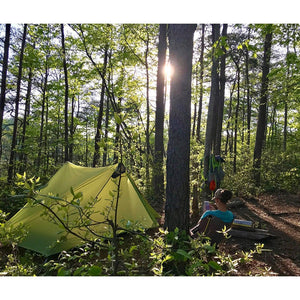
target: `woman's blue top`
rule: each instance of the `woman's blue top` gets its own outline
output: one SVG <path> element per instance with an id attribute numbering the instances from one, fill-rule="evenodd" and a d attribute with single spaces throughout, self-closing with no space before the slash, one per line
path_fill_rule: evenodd
<path id="1" fill-rule="evenodd" d="M 231 223 L 233 221 L 234 217 L 234 216 L 232 212 L 228 210 L 224 212 L 219 210 L 208 210 L 201 216 L 201 220 L 202 219 L 210 215 L 215 216 L 219 218 L 224 222 L 227 223 Z"/>

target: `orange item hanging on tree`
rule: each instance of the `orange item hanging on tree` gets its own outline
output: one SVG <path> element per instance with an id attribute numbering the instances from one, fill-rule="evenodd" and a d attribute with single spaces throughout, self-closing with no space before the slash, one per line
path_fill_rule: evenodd
<path id="1" fill-rule="evenodd" d="M 211 180 L 209 184 L 209 188 L 212 192 L 213 191 L 216 189 L 216 184 L 215 180 Z"/>

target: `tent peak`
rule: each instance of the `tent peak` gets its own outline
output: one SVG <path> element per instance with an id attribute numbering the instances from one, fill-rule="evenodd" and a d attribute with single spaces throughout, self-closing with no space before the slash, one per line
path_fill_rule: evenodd
<path id="1" fill-rule="evenodd" d="M 122 174 L 126 172 L 126 168 L 122 162 L 120 162 L 117 167 L 115 171 L 114 172 L 111 177 L 114 178 L 116 178 Z"/>

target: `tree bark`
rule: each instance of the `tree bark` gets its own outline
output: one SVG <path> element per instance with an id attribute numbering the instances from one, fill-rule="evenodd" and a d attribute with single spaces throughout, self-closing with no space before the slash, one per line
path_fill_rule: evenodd
<path id="1" fill-rule="evenodd" d="M 110 107 L 109 103 L 109 99 L 107 97 L 106 102 L 106 108 L 105 121 L 104 138 L 103 136 L 104 144 L 105 144 L 103 150 L 103 155 L 102 166 L 106 166 L 107 162 L 108 149 L 107 145 L 108 141 L 108 135 L 109 117 Z"/>
<path id="2" fill-rule="evenodd" d="M 102 77 L 102 82 L 100 99 L 98 116 L 97 121 L 97 126 L 95 138 L 94 154 L 93 161 L 93 167 L 95 167 L 100 164 L 100 148 L 99 143 L 101 139 L 101 132 L 103 116 L 104 104 L 105 89 L 105 85 L 104 78 L 103 78 Z M 102 71 L 103 77 L 107 76 L 106 75 L 106 71 L 108 59 L 108 47 L 106 47 L 104 52 L 104 56 L 103 69 Z"/>
<path id="3" fill-rule="evenodd" d="M 146 80 L 146 113 L 147 117 L 146 122 L 146 195 L 149 196 L 150 192 L 150 107 L 149 88 L 150 90 L 149 81 L 149 65 L 148 61 L 149 51 L 149 38 L 148 27 L 146 24 L 146 29 L 147 37 L 145 42 L 146 46 L 145 57 Z"/>
<path id="4" fill-rule="evenodd" d="M 226 49 L 223 44 L 222 48 L 223 52 L 223 53 L 221 57 L 220 64 L 220 76 L 219 80 L 220 80 L 219 102 L 217 106 L 217 113 L 218 117 L 217 118 L 216 139 L 214 151 L 214 154 L 219 155 L 221 155 L 221 149 L 222 133 L 223 115 L 224 109 L 225 93 L 226 73 L 225 75 L 226 57 Z M 227 24 L 223 24 L 222 35 L 223 39 L 227 37 L 227 29 L 228 25 Z"/>
<path id="5" fill-rule="evenodd" d="M 207 117 L 207 121 L 205 141 L 204 162 L 204 177 L 207 181 L 209 170 L 209 159 L 211 152 L 214 148 L 215 141 L 216 135 L 216 130 L 217 116 L 216 109 L 218 104 L 219 96 L 219 77 L 218 70 L 219 60 L 215 54 L 214 48 L 213 46 L 212 57 L 211 82 L 211 87 L 210 98 Z M 212 24 L 212 44 L 214 45 L 218 40 L 220 36 L 220 24 Z"/>
<path id="6" fill-rule="evenodd" d="M 65 147 L 64 158 L 65 162 L 69 160 L 69 136 L 68 131 L 69 133 L 68 118 L 68 102 L 69 92 L 68 75 L 66 59 L 65 39 L 64 34 L 64 26 L 65 25 L 61 24 L 61 32 L 62 44 L 63 64 L 64 71 L 65 87 L 65 98 L 64 117 L 64 126 L 65 132 L 64 130 Z"/>
<path id="7" fill-rule="evenodd" d="M 246 58 L 245 65 L 246 87 L 247 93 L 246 91 L 247 105 L 247 146 L 250 147 L 251 135 L 251 111 L 250 92 L 249 71 L 249 51 L 247 47 L 246 48 Z M 250 41 L 250 30 L 251 30 L 249 26 L 248 31 L 248 38 Z"/>
<path id="8" fill-rule="evenodd" d="M 164 129 L 165 99 L 164 100 L 165 90 L 165 76 L 164 69 L 166 62 L 167 38 L 167 24 L 160 24 L 159 34 L 158 55 L 157 83 L 156 92 L 156 100 L 155 123 L 155 149 L 154 153 L 153 174 L 152 180 L 153 192 L 153 199 L 151 202 L 152 206 L 159 212 L 162 212 L 164 199 L 164 177 L 163 166 L 164 144 L 164 135 L 163 137 Z"/>
<path id="9" fill-rule="evenodd" d="M 167 154 L 167 182 L 166 193 L 165 222 L 164 226 L 171 232 L 176 228 L 187 231 L 189 227 L 189 201 L 190 203 L 189 176 L 190 148 L 191 114 L 191 83 L 192 67 L 193 45 L 193 35 L 197 25 L 173 24 L 169 26 L 170 62 L 174 70 L 170 86 L 170 109 L 169 132 L 169 138 Z"/>
<path id="10" fill-rule="evenodd" d="M 21 156 L 20 160 L 22 165 L 20 169 L 20 173 L 22 173 L 26 170 L 27 164 L 27 154 L 25 149 L 26 133 L 27 126 L 29 125 L 28 117 L 30 116 L 30 100 L 31 96 L 32 80 L 33 75 L 32 70 L 32 68 L 29 68 L 28 80 L 28 84 L 27 88 L 25 105 L 23 121 L 22 135 L 21 140 Z"/>
<path id="11" fill-rule="evenodd" d="M 40 132 L 38 144 L 39 145 L 38 149 L 37 166 L 37 170 L 39 170 L 41 165 L 42 155 L 42 150 L 44 147 L 45 146 L 43 140 L 44 133 L 45 105 L 47 96 L 47 92 L 48 86 L 47 88 L 48 82 L 49 69 L 48 64 L 48 56 L 47 54 L 45 65 L 46 63 L 45 70 L 45 75 L 44 82 L 42 82 L 42 98 L 41 113 L 41 117 Z M 59 135 L 58 138 L 59 140 Z"/>
<path id="12" fill-rule="evenodd" d="M 270 66 L 270 61 L 272 41 L 272 25 L 266 25 L 268 31 L 265 36 L 264 49 L 264 53 L 262 71 L 262 80 L 260 101 L 257 126 L 255 147 L 254 152 L 254 159 L 253 163 L 254 171 L 254 179 L 258 187 L 260 185 L 261 165 L 261 160 L 262 152 L 264 144 L 267 120 L 267 111 L 268 89 L 268 81 L 269 83 L 268 77 Z"/>
<path id="13" fill-rule="evenodd" d="M 69 147 L 69 161 L 72 162 L 73 162 L 74 157 L 74 135 L 75 131 L 74 122 L 75 102 L 75 97 L 73 94 L 72 98 L 71 107 L 70 126 L 70 130 Z"/>
<path id="14" fill-rule="evenodd" d="M 197 120 L 196 133 L 196 138 L 199 143 L 200 139 L 200 132 L 201 124 L 202 112 L 203 92 L 203 84 L 204 66 L 204 62 L 203 64 L 204 56 L 204 46 L 205 28 L 205 24 L 202 24 L 201 46 L 200 63 L 200 88 L 199 103 Z"/>
<path id="15" fill-rule="evenodd" d="M 237 155 L 237 149 L 238 125 L 239 110 L 240 104 L 240 67 L 237 61 L 236 66 L 237 64 L 237 101 L 235 111 L 234 131 L 234 135 L 233 152 L 234 157 L 233 162 L 233 173 L 236 173 Z"/>
<path id="16" fill-rule="evenodd" d="M 24 27 L 22 41 L 20 53 L 19 64 L 18 72 L 17 87 L 15 103 L 15 111 L 14 122 L 12 140 L 10 156 L 8 170 L 8 175 L 7 179 L 10 184 L 12 182 L 15 170 L 15 162 L 16 152 L 17 140 L 18 122 L 19 108 L 20 100 L 21 84 L 23 65 L 23 59 L 25 46 L 26 42 L 27 28 L 27 24 L 24 24 Z"/>
<path id="17" fill-rule="evenodd" d="M 6 29 L 4 46 L 4 50 L 3 63 L 2 70 L 1 89 L 0 110 L 0 158 L 1 160 L 2 152 L 2 131 L 3 119 L 5 103 L 6 89 L 6 82 L 8 67 L 9 48 L 10 40 L 10 32 L 11 24 L 6 24 Z"/>
<path id="18" fill-rule="evenodd" d="M 285 152 L 287 148 L 287 130 L 288 116 L 288 112 L 289 94 L 289 90 L 290 72 L 290 64 L 288 60 L 288 56 L 290 51 L 289 48 L 289 30 L 288 28 L 287 37 L 287 41 L 288 39 L 286 58 L 287 70 L 285 84 L 285 90 L 284 109 L 284 125 L 283 144 L 283 151 Z"/>

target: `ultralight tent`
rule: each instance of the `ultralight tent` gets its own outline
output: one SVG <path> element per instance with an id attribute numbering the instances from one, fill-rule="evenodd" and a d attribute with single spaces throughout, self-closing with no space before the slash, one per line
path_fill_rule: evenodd
<path id="1" fill-rule="evenodd" d="M 45 187 L 41 189 L 35 197 L 34 205 L 28 203 L 7 222 L 6 226 L 16 226 L 23 224 L 29 232 L 19 246 L 33 250 L 47 256 L 84 244 L 86 239 L 96 238 L 98 236 L 109 236 L 112 229 L 108 222 L 115 222 L 119 225 L 124 227 L 129 224 L 135 224 L 145 229 L 157 227 L 158 214 L 143 197 L 132 179 L 126 172 L 125 168 L 122 164 L 96 168 L 78 166 L 68 162 L 58 170 Z M 71 229 L 72 233 L 65 228 Z"/>

